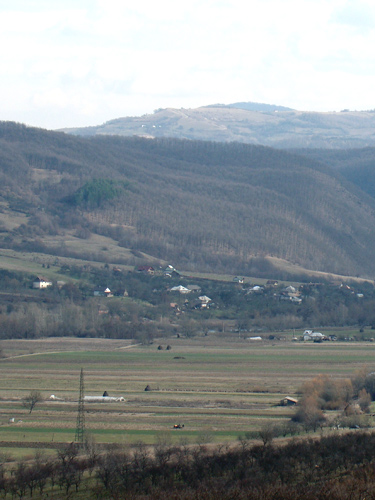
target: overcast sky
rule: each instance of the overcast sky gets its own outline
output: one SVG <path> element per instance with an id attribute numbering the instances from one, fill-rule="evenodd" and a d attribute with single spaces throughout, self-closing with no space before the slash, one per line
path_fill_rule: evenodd
<path id="1" fill-rule="evenodd" d="M 363 110 L 375 108 L 375 4 L 372 0 L 204 0 L 183 2 L 172 0 L 0 0 L 0 78 L 1 120 L 10 120 L 50 129 L 73 126 L 97 125 L 114 118 L 141 115 L 162 107 L 190 108 L 209 104 L 248 101 L 282 105 L 302 110 L 339 111 L 345 108 Z"/>

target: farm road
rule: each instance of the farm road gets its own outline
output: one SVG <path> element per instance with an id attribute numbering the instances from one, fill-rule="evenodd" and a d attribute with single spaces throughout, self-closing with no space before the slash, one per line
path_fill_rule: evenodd
<path id="1" fill-rule="evenodd" d="M 75 350 L 62 350 L 64 349 L 57 351 L 49 351 L 37 352 L 22 354 L 0 358 L 0 362 L 3 361 L 21 358 L 22 357 L 35 356 L 47 354 L 58 354 L 63 352 L 66 353 L 73 353 L 77 351 Z M 125 346 L 115 348 L 114 350 L 129 349 L 135 347 L 143 345 L 139 343 L 140 344 L 132 344 Z"/>

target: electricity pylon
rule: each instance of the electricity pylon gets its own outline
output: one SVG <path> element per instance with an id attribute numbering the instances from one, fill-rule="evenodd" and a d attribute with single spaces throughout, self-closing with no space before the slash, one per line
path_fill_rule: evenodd
<path id="1" fill-rule="evenodd" d="M 80 378 L 79 398 L 78 403 L 78 411 L 76 428 L 75 437 L 75 442 L 79 444 L 83 444 L 84 440 L 85 423 L 84 414 L 84 383 L 83 370 L 81 367 Z"/>

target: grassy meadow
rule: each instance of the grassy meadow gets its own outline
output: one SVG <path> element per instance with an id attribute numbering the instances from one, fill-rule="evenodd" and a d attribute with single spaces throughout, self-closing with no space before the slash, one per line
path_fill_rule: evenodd
<path id="1" fill-rule="evenodd" d="M 356 371 L 366 366 L 371 369 L 375 353 L 375 343 L 350 343 L 328 342 L 320 344 L 285 341 L 252 343 L 242 339 L 224 340 L 207 337 L 190 339 L 165 339 L 148 346 L 132 345 L 126 340 L 80 339 L 14 340 L 1 341 L 4 357 L 0 361 L 0 441 L 5 449 L 17 450 L 17 446 L 42 447 L 51 448 L 57 443 L 68 443 L 74 440 L 78 405 L 80 370 L 84 372 L 85 395 L 101 396 L 106 390 L 109 396 L 124 397 L 126 402 L 106 403 L 85 403 L 85 430 L 99 443 L 112 443 L 130 445 L 140 441 L 151 444 L 163 439 L 177 443 L 230 442 L 247 433 L 256 433 L 267 421 L 280 422 L 290 418 L 294 409 L 277 405 L 284 396 L 296 396 L 302 383 L 319 374 L 327 374 L 334 377 L 350 377 Z M 33 389 L 40 390 L 44 399 L 30 414 L 22 404 L 22 399 Z M 64 401 L 53 401 L 48 398 L 53 394 Z M 183 429 L 173 429 L 174 424 L 184 424 Z M 147 384 L 152 390 L 145 391 Z"/>

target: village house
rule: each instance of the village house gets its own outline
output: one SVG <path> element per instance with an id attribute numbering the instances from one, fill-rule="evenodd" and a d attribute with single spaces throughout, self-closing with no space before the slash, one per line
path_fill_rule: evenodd
<path id="1" fill-rule="evenodd" d="M 37 277 L 33 283 L 33 288 L 36 289 L 44 289 L 49 287 L 52 286 L 52 282 L 45 278 L 40 276 L 37 276 Z"/>
<path id="2" fill-rule="evenodd" d="M 201 301 L 202 305 L 203 307 L 203 305 L 207 306 L 212 300 L 211 298 L 205 295 L 201 296 L 199 296 L 199 300 Z"/>
<path id="3" fill-rule="evenodd" d="M 303 334 L 303 340 L 305 341 L 309 341 L 320 342 L 324 340 L 327 340 L 327 337 L 321 333 L 319 332 L 315 332 L 311 330 L 305 330 Z"/>
<path id="4" fill-rule="evenodd" d="M 288 286 L 281 291 L 280 296 L 280 300 L 289 300 L 295 303 L 302 303 L 301 292 L 296 290 L 296 288 L 292 286 Z"/>
<path id="5" fill-rule="evenodd" d="M 142 265 L 137 268 L 137 272 L 149 275 L 154 275 L 155 273 L 155 269 L 151 266 L 146 265 Z"/>
<path id="6" fill-rule="evenodd" d="M 210 304 L 212 301 L 212 299 L 205 295 L 198 297 L 198 301 L 195 301 L 193 305 L 192 303 L 192 309 L 205 309 L 209 308 Z"/>
<path id="7" fill-rule="evenodd" d="M 181 273 L 176 270 L 173 266 L 169 265 L 168 265 L 164 271 L 164 276 L 169 277 L 180 277 L 181 275 Z"/>
<path id="8" fill-rule="evenodd" d="M 169 292 L 178 292 L 182 294 L 186 294 L 191 292 L 192 291 L 182 285 L 178 285 L 180 286 L 177 286 L 170 288 Z"/>
<path id="9" fill-rule="evenodd" d="M 262 293 L 264 290 L 264 288 L 258 285 L 255 285 L 247 290 L 247 294 L 256 293 Z"/>

